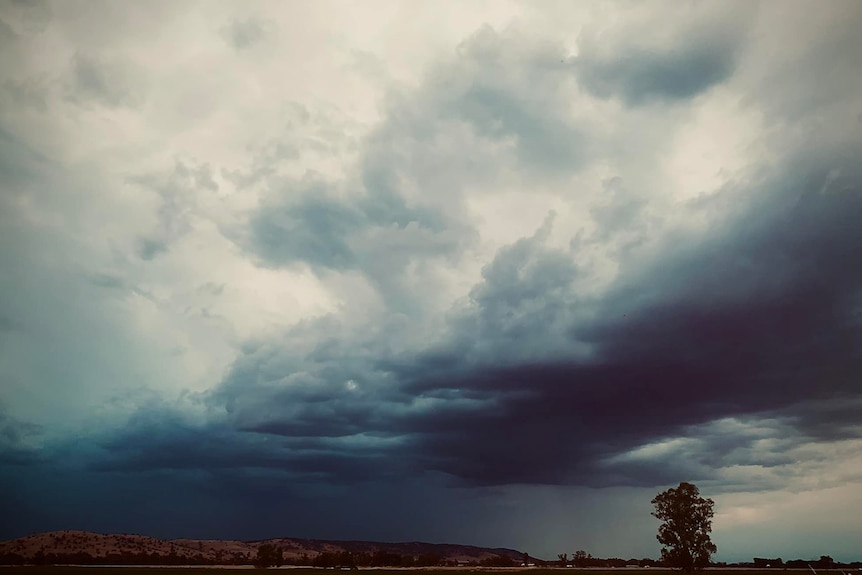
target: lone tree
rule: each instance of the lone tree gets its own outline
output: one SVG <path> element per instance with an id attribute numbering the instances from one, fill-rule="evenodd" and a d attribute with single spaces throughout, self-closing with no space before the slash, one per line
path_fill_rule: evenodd
<path id="1" fill-rule="evenodd" d="M 281 566 L 283 563 L 283 552 L 282 548 L 271 544 L 263 544 L 258 547 L 257 554 L 254 563 L 257 568 L 266 568 L 272 566 Z"/>
<path id="2" fill-rule="evenodd" d="M 662 521 L 658 531 L 657 539 L 664 546 L 661 551 L 662 559 L 669 566 L 682 569 L 686 574 L 703 570 L 708 565 L 711 555 L 718 550 L 710 539 L 714 504 L 713 500 L 702 498 L 696 485 L 682 481 L 677 488 L 671 488 L 659 494 L 652 500 L 655 510 L 652 515 Z"/>

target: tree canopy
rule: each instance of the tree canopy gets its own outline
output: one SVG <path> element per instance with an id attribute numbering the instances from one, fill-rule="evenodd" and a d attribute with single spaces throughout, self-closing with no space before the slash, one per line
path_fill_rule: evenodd
<path id="1" fill-rule="evenodd" d="M 255 566 L 261 568 L 266 568 L 272 566 L 281 566 L 283 563 L 283 553 L 282 548 L 271 544 L 263 544 L 258 547 L 256 560 L 255 561 Z"/>
<path id="2" fill-rule="evenodd" d="M 710 538 L 714 508 L 713 500 L 700 497 L 700 492 L 696 485 L 682 481 L 678 487 L 660 493 L 652 500 L 655 510 L 652 515 L 662 521 L 657 534 L 658 541 L 664 546 L 661 551 L 662 560 L 671 567 L 679 568 L 688 573 L 700 571 L 709 564 L 710 556 L 718 550 Z"/>

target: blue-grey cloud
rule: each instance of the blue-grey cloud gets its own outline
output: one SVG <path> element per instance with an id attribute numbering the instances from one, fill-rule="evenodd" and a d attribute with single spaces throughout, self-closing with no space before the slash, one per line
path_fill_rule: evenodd
<path id="1" fill-rule="evenodd" d="M 579 125 L 568 118 L 567 77 L 560 63 L 565 54 L 562 45 L 525 40 L 512 33 L 499 33 L 487 25 L 459 45 L 456 61 L 447 72 L 431 77 L 430 84 L 443 92 L 443 113 L 469 123 L 481 136 L 494 140 L 514 139 L 518 158 L 524 168 L 546 177 L 559 172 L 572 172 L 583 166 L 594 152 L 588 128 Z"/>
<path id="2" fill-rule="evenodd" d="M 445 336 L 417 349 L 392 344 L 409 336 L 409 327 L 387 318 L 370 333 L 332 317 L 308 321 L 272 341 L 246 346 L 207 403 L 226 414 L 218 425 L 172 429 L 164 441 L 202 434 L 187 446 L 217 436 L 201 454 L 185 447 L 176 458 L 160 447 L 158 421 L 145 424 L 143 432 L 117 437 L 108 460 L 119 466 L 218 469 L 219 461 L 341 480 L 381 475 L 380 456 L 399 463 L 385 473 L 441 472 L 461 483 L 478 486 L 520 483 L 656 485 L 669 477 L 654 463 L 607 463 L 630 449 L 727 417 L 782 417 L 813 433 L 822 428 L 805 421 L 803 405 L 809 401 L 856 397 L 858 302 L 862 279 L 852 260 L 862 241 L 856 220 L 861 211 L 859 154 L 832 146 L 813 151 L 803 147 L 786 149 L 784 160 L 749 182 L 731 185 L 682 209 L 718 224 L 703 230 L 667 233 L 643 247 L 633 244 L 619 256 L 620 274 L 601 295 L 580 291 L 579 241 L 566 250 L 547 246 L 552 217 L 535 234 L 500 249 L 464 302 L 449 318 Z M 407 204 L 397 181 L 417 166 L 409 146 L 398 146 L 428 126 L 420 119 L 393 115 L 405 110 L 395 103 L 390 118 L 371 134 L 360 167 L 361 190 L 317 179 L 268 178 L 265 199 L 251 217 L 246 245 L 263 263 L 276 267 L 302 262 L 323 270 L 359 270 L 393 294 L 383 269 L 397 277 L 409 260 L 458 253 L 459 240 L 411 246 L 403 256 L 389 243 L 367 243 L 369 234 L 391 229 L 393 242 L 408 240 L 408 230 L 421 230 L 427 238 L 468 237 L 454 212 L 439 204 Z M 529 109 L 544 120 L 521 123 L 518 110 L 498 107 L 492 100 L 472 100 L 472 87 L 444 101 L 489 138 L 508 133 L 529 139 L 521 128 L 554 125 L 556 110 Z M 607 202 L 594 210 L 594 243 L 635 225 L 644 201 L 613 179 L 606 181 Z M 487 28 L 464 44 L 461 58 L 492 62 L 514 49 Z M 512 81 L 498 89 L 507 98 L 517 96 L 524 85 Z M 830 415 L 851 421 L 858 411 L 848 406 Z M 543 51 L 514 52 L 532 66 Z M 458 78 L 458 63 L 430 78 Z M 435 95 L 438 85 L 430 79 L 425 90 Z M 187 169 L 178 176 L 201 183 Z M 272 437 L 271 453 L 258 440 Z M 166 200 L 165 211 L 180 204 Z"/>
<path id="3" fill-rule="evenodd" d="M 862 359 L 853 349 L 859 336 L 858 295 L 862 290 L 862 275 L 852 263 L 862 239 L 856 220 L 862 212 L 862 178 L 851 165 L 843 166 L 848 189 L 824 195 L 817 192 L 824 174 L 808 173 L 819 164 L 799 162 L 743 195 L 755 198 L 745 212 L 714 234 L 684 242 L 643 266 L 632 266 L 600 300 L 579 300 L 570 289 L 577 276 L 576 255 L 543 246 L 551 220 L 534 236 L 500 250 L 471 294 L 471 306 L 451 323 L 450 342 L 416 354 L 387 352 L 383 341 L 358 342 L 342 329 L 319 323 L 292 334 L 287 341 L 321 341 L 320 333 L 331 334 L 318 345 L 268 345 L 247 350 L 211 401 L 226 408 L 228 416 L 218 434 L 236 435 L 238 444 L 220 438 L 203 450 L 153 448 L 141 467 L 159 467 L 161 457 L 191 467 L 212 468 L 217 460 L 280 468 L 313 477 L 359 478 L 434 470 L 471 485 L 531 483 L 652 486 L 670 479 L 657 463 L 608 465 L 609 457 L 723 417 L 777 416 L 812 435 L 834 440 L 833 428 L 852 435 L 859 415 L 857 378 Z M 829 413 L 831 429 L 805 420 L 807 401 L 851 397 Z M 274 441 L 259 461 L 247 447 L 232 454 L 249 437 L 271 437 Z M 135 462 L 137 449 L 120 443 L 115 452 Z M 184 435 L 172 430 L 165 435 L 176 442 Z M 706 476 L 710 466 L 700 466 L 697 477 Z M 152 441 L 149 430 L 136 441 Z M 790 181 L 810 183 L 788 188 Z"/>
<path id="4" fill-rule="evenodd" d="M 570 61 L 581 87 L 588 92 L 600 98 L 617 97 L 633 107 L 657 101 L 673 102 L 691 99 L 725 81 L 734 73 L 744 42 L 746 22 L 733 18 L 728 21 L 697 23 L 683 29 L 668 45 L 652 46 L 639 37 L 645 30 L 629 31 L 631 37 L 622 39 L 620 44 L 610 49 L 604 48 L 603 40 L 587 37 L 580 42 L 578 56 Z"/>
<path id="5" fill-rule="evenodd" d="M 284 190 L 281 198 L 274 198 L 260 209 L 252 222 L 254 249 L 268 263 L 282 265 L 298 262 L 307 262 L 335 269 L 347 269 L 355 267 L 357 258 L 350 246 L 351 236 L 367 225 L 367 218 L 360 210 L 327 197 L 328 189 L 321 183 L 312 183 L 299 190 Z"/>
<path id="6" fill-rule="evenodd" d="M 31 442 L 43 432 L 42 426 L 22 421 L 8 414 L 8 409 L 0 403 L 0 462 L 3 466 L 20 465 L 31 465 L 42 461 L 43 455 L 36 445 Z"/>
<path id="7" fill-rule="evenodd" d="M 817 193 L 825 175 L 816 162 L 798 162 L 743 196 L 757 198 L 741 216 L 710 236 L 676 243 L 647 266 L 633 266 L 600 301 L 579 302 L 568 289 L 576 273 L 573 257 L 540 247 L 540 236 L 503 249 L 485 271 L 483 282 L 473 290 L 474 310 L 455 322 L 452 345 L 412 357 L 378 357 L 378 365 L 354 364 L 342 355 L 336 365 L 316 365 L 318 400 L 296 399 L 297 387 L 286 381 L 282 391 L 266 394 L 269 418 L 288 407 L 284 428 L 269 422 L 266 430 L 287 436 L 348 435 L 360 430 L 405 434 L 415 439 L 402 457 L 426 458 L 436 469 L 478 483 L 606 481 L 599 458 L 716 418 L 786 410 L 813 399 L 855 394 L 860 357 L 852 349 L 860 330 L 857 308 L 862 279 L 852 260 L 862 241 L 855 219 L 862 211 L 859 192 L 862 179 L 851 163 L 843 166 L 845 189 L 824 195 Z M 355 400 L 342 383 L 364 377 L 382 387 L 375 403 Z M 441 405 L 403 420 L 397 414 L 423 399 Z M 620 481 L 641 484 L 648 476 L 617 477 Z M 451 409 L 461 400 L 472 400 L 471 409 Z M 859 410 L 848 408 L 842 413 L 853 422 Z M 581 317 L 579 306 L 592 306 L 591 313 Z M 303 419 L 320 406 L 319 418 Z"/>
<path id="8" fill-rule="evenodd" d="M 263 180 L 268 189 L 258 210 L 250 217 L 248 233 L 237 233 L 241 243 L 267 266 L 280 267 L 303 263 L 319 270 L 359 270 L 395 308 L 410 307 L 411 294 L 403 276 L 410 266 L 455 259 L 478 240 L 477 230 L 468 217 L 465 190 L 475 183 L 493 181 L 499 172 L 494 160 L 478 150 L 466 155 L 449 146 L 433 144 L 434 138 L 477 139 L 479 145 L 492 147 L 513 142 L 513 161 L 532 177 L 552 179 L 579 171 L 596 150 L 586 130 L 568 117 L 567 105 L 573 83 L 561 63 L 562 45 L 519 38 L 515 33 L 499 33 L 486 26 L 464 41 L 453 55 L 428 73 L 410 98 L 391 97 L 386 103 L 385 120 L 364 138 L 357 175 L 344 181 L 325 181 L 311 174 L 299 179 L 279 177 L 263 168 L 253 168 L 250 174 L 231 174 L 248 186 Z M 418 191 L 404 193 L 407 186 Z"/>

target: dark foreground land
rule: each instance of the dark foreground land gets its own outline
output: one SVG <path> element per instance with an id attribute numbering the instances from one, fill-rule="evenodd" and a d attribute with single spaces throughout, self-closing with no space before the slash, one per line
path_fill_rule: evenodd
<path id="1" fill-rule="evenodd" d="M 0 566 L 0 575 L 139 575 L 228 575 L 232 573 L 257 573 L 286 572 L 290 575 L 321 575 L 342 570 L 300 567 L 288 567 L 264 569 L 256 569 L 250 566 L 235 567 L 231 566 L 222 567 L 218 566 L 205 567 L 163 566 L 146 567 L 134 566 Z M 490 572 L 511 575 L 624 575 L 632 571 L 647 575 L 660 575 L 679 574 L 679 571 L 663 568 L 618 568 L 614 569 L 594 568 L 496 568 L 478 567 L 456 568 L 402 568 L 398 569 L 376 568 L 364 568 L 359 571 L 369 571 L 371 575 L 405 575 L 405 571 L 415 571 L 419 575 L 465 575 L 482 572 Z M 709 568 L 705 571 L 709 575 L 765 575 L 771 572 L 794 574 L 811 573 L 806 569 Z M 817 570 L 818 575 L 842 575 L 842 569 Z M 859 573 L 858 568 L 849 572 Z"/>

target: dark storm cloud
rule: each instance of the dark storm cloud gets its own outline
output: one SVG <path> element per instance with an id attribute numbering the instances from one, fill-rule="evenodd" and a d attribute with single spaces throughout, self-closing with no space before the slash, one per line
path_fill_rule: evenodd
<path id="1" fill-rule="evenodd" d="M 862 373 L 859 312 L 862 272 L 854 262 L 862 247 L 862 184 L 855 157 L 836 164 L 834 155 L 823 152 L 788 164 L 752 188 L 723 190 L 738 202 L 730 215 L 712 214 L 723 224 L 698 237 L 667 236 L 655 255 L 638 264 L 638 252 L 606 295 L 598 299 L 579 299 L 570 287 L 577 278 L 576 256 L 543 246 L 547 228 L 500 251 L 471 294 L 471 307 L 451 323 L 450 343 L 417 355 L 389 354 L 371 344 L 352 348 L 335 333 L 335 348 L 328 354 L 310 350 L 291 358 L 283 352 L 256 353 L 237 363 L 223 390 L 235 426 L 286 438 L 349 437 L 367 431 L 394 460 L 411 462 L 412 468 L 439 470 L 469 484 L 556 483 L 653 485 L 666 482 L 672 475 L 654 462 L 613 462 L 614 455 L 728 417 L 772 416 L 794 422 L 794 429 L 815 429 L 819 411 L 808 412 L 806 403 L 843 397 L 855 400 L 829 412 L 833 427 L 853 436 L 859 415 L 858 373 Z M 703 460 L 686 467 L 693 476 L 705 477 L 731 448 L 744 450 L 752 440 L 730 436 L 725 441 L 711 439 Z M 830 170 L 842 172 L 841 184 L 821 193 Z M 387 444 L 386 436 L 404 439 Z"/>
<path id="2" fill-rule="evenodd" d="M 105 454 L 92 461 L 91 469 L 98 471 L 145 471 L 155 469 L 221 471 L 235 469 L 278 470 L 295 482 L 322 480 L 348 483 L 362 479 L 367 473 L 368 465 L 373 462 L 374 454 L 367 451 L 327 448 L 325 441 L 296 441 L 282 440 L 255 433 L 237 433 L 236 429 L 220 425 L 195 426 L 183 421 L 177 415 L 157 411 L 147 413 L 147 421 L 134 422 L 119 434 L 99 443 Z"/>
<path id="3" fill-rule="evenodd" d="M 636 106 L 656 101 L 677 101 L 690 99 L 725 81 L 733 74 L 744 37 L 742 23 L 735 18 L 728 22 L 697 23 L 689 27 L 683 27 L 668 45 L 655 46 L 644 43 L 641 37 L 643 30 L 634 30 L 631 37 L 609 50 L 602 40 L 589 37 L 581 39 L 578 56 L 571 61 L 581 87 L 592 95 L 601 98 L 617 97 L 629 105 Z"/>
<path id="4" fill-rule="evenodd" d="M 862 283 L 854 255 L 862 245 L 862 234 L 853 222 L 862 212 L 858 174 L 853 190 L 823 197 L 816 192 L 820 185 L 794 186 L 793 182 L 809 179 L 807 174 L 798 172 L 773 182 L 770 201 L 751 205 L 750 212 L 714 237 L 674 254 L 670 249 L 642 275 L 637 275 L 601 302 L 595 322 L 572 328 L 574 338 L 592 343 L 598 353 L 593 365 L 573 366 L 546 373 L 528 367 L 520 377 L 499 379 L 501 384 L 534 386 L 542 392 L 541 406 L 579 405 L 577 424 L 560 420 L 558 432 L 565 436 L 582 424 L 604 444 L 628 443 L 632 432 L 639 443 L 670 434 L 675 426 L 696 424 L 722 416 L 771 411 L 817 399 L 858 394 L 860 324 L 852 320 Z M 849 422 L 858 418 L 859 410 L 848 408 L 844 415 Z"/>
<path id="5" fill-rule="evenodd" d="M 487 361 L 491 366 L 533 359 L 541 363 L 545 357 L 558 355 L 560 343 L 564 346 L 563 355 L 575 354 L 575 343 L 565 341 L 566 322 L 571 322 L 579 303 L 573 293 L 572 284 L 578 276 L 578 268 L 571 253 L 547 248 L 545 244 L 555 218 L 553 212 L 532 237 L 522 239 L 500 249 L 494 259 L 482 271 L 483 281 L 470 291 L 471 310 L 453 321 L 454 343 L 444 353 L 471 363 Z M 434 353 L 428 358 L 433 361 Z"/>
<path id="6" fill-rule="evenodd" d="M 37 438 L 43 431 L 42 427 L 32 423 L 21 421 L 8 414 L 8 410 L 0 403 L 0 465 L 4 466 L 11 465 L 29 465 L 42 461 L 43 455 L 38 448 L 30 443 L 32 439 Z"/>
<path id="7" fill-rule="evenodd" d="M 720 420 L 774 418 L 796 431 L 771 464 L 784 463 L 783 453 L 809 438 L 858 437 L 862 270 L 856 261 L 862 250 L 862 158 L 857 134 L 827 134 L 814 126 L 818 148 L 775 142 L 782 159 L 754 176 L 680 208 L 704 227 L 647 238 L 640 221 L 645 199 L 619 180 L 607 180 L 605 201 L 592 210 L 596 233 L 565 251 L 547 246 L 553 216 L 533 235 L 500 249 L 463 305 L 452 312 L 445 335 L 417 350 L 396 344 L 415 336 L 410 325 L 389 315 L 359 329 L 331 317 L 307 321 L 278 338 L 245 346 L 219 388 L 207 396 L 208 407 L 224 414 L 217 424 L 181 425 L 155 418 L 113 438 L 101 466 L 124 468 L 268 468 L 331 481 L 436 470 L 470 486 L 527 483 L 653 486 L 679 476 L 706 477 L 722 466 L 749 461 L 758 444 L 749 431 L 710 425 Z M 560 57 L 553 46 L 517 48 L 485 28 L 462 46 L 458 61 L 433 73 L 411 104 L 393 99 L 385 122 L 369 136 L 360 163 L 361 190 L 316 179 L 267 178 L 268 191 L 251 220 L 245 246 L 270 267 L 305 262 L 317 268 L 363 271 L 384 295 L 391 312 L 400 308 L 392 294 L 409 299 L 397 280 L 412 260 L 457 254 L 471 236 L 457 193 L 447 202 L 406 201 L 400 186 L 406 181 L 425 185 L 429 196 L 488 175 L 459 156 L 420 146 L 444 119 L 463 121 L 485 139 L 515 139 L 517 161 L 537 166 L 529 141 L 553 142 L 570 127 L 548 103 L 562 101 Z M 687 99 L 730 77 L 736 57 L 735 35 L 722 25 L 710 30 L 701 43 L 686 34 L 667 53 L 622 52 L 618 60 L 590 60 L 590 50 L 581 52 L 588 80 L 633 104 L 652 99 Z M 616 255 L 620 273 L 602 295 L 580 289 L 590 271 L 578 250 L 633 229 L 636 240 Z M 680 457 L 651 454 L 626 459 L 627 452 L 677 436 L 694 436 Z M 562 156 L 549 161 L 577 165 L 581 141 L 573 128 Z M 812 400 L 821 406 L 841 400 L 841 407 L 806 409 Z M 462 178 L 437 180 L 453 172 Z"/>
<path id="8" fill-rule="evenodd" d="M 717 427 L 699 427 L 721 418 L 771 416 L 801 432 L 821 429 L 820 437 L 858 437 L 860 371 L 858 301 L 862 288 L 862 273 L 853 262 L 862 245 L 860 188 L 821 196 L 814 174 L 792 173 L 766 182 L 744 215 L 717 233 L 673 251 L 624 277 L 601 302 L 578 302 L 569 289 L 577 269 L 563 253 L 544 247 L 544 231 L 501 250 L 472 294 L 473 309 L 455 321 L 451 345 L 416 356 L 389 356 L 372 342 L 352 348 L 334 332 L 332 341 L 292 356 L 281 349 L 249 350 L 212 400 L 228 407 L 227 428 L 195 431 L 203 436 L 188 441 L 175 429 L 116 439 L 114 455 L 142 468 L 182 467 L 275 467 L 292 473 L 341 481 L 388 474 L 436 470 L 470 485 L 525 483 L 656 486 L 684 473 L 693 479 L 708 478 L 717 467 L 764 459 L 750 449 L 757 437 Z M 615 459 L 630 449 L 680 433 L 699 441 L 671 458 Z M 828 409 L 808 410 L 808 401 L 852 398 Z M 586 318 L 578 314 L 580 304 L 594 309 Z M 787 463 L 775 449 L 773 465 Z M 823 426 L 826 411 L 832 425 Z M 789 183 L 810 180 L 809 186 Z"/>
<path id="9" fill-rule="evenodd" d="M 596 553 L 655 552 L 648 501 L 654 490 L 686 479 L 719 496 L 724 530 L 750 518 L 737 512 L 740 492 L 770 490 L 765 506 L 782 524 L 776 539 L 794 529 L 783 522 L 805 505 L 842 509 L 829 486 L 853 490 L 862 434 L 862 278 L 857 254 L 862 253 L 862 142 L 859 137 L 858 7 L 838 1 L 825 11 L 790 6 L 791 18 L 767 1 L 750 11 L 714 4 L 644 10 L 629 6 L 546 15 L 530 8 L 509 28 L 482 27 L 454 47 L 467 19 L 415 38 L 399 26 L 378 63 L 339 67 L 358 47 L 374 51 L 379 23 L 328 18 L 314 7 L 297 35 L 272 35 L 276 21 L 286 34 L 297 19 L 294 8 L 265 9 L 260 19 L 233 19 L 230 7 L 214 9 L 213 26 L 185 28 L 189 15 L 172 7 L 109 10 L 95 29 L 64 8 L 40 35 L 37 24 L 0 7 L 0 40 L 11 71 L 0 84 L 0 98 L 20 110 L 0 127 L 0 257 L 0 346 L 9 412 L 0 410 L 0 517 L 0 538 L 67 527 L 170 536 L 247 538 L 283 535 L 502 543 L 553 554 L 575 541 Z M 260 88 L 217 90 L 188 66 Z M 312 45 L 331 30 L 348 32 L 332 50 Z M 777 20 L 748 26 L 747 17 L 757 11 Z M 836 518 L 835 529 L 851 532 L 855 519 Z"/>
<path id="10" fill-rule="evenodd" d="M 777 138 L 772 149 L 778 160 L 678 208 L 696 225 L 656 232 L 645 221 L 648 199 L 639 182 L 608 177 L 601 201 L 588 211 L 595 229 L 560 249 L 552 244 L 553 213 L 535 233 L 499 248 L 465 298 L 451 309 L 441 332 L 422 333 L 423 290 L 434 291 L 431 282 L 406 283 L 409 269 L 456 260 L 477 235 L 465 209 L 464 188 L 493 181 L 501 163 L 546 182 L 578 172 L 604 144 L 562 112 L 575 83 L 560 47 L 524 41 L 484 28 L 467 41 L 408 98 L 391 97 L 382 123 L 364 140 L 356 174 L 342 181 L 278 176 L 277 159 L 298 157 L 289 139 L 264 152 L 240 185 L 263 186 L 262 199 L 235 240 L 267 268 L 307 264 L 317 272 L 362 272 L 387 308 L 357 320 L 348 313 L 307 319 L 282 333 L 244 344 L 219 385 L 197 397 L 187 412 L 160 404 L 140 407 L 129 423 L 45 450 L 42 455 L 64 453 L 77 468 L 63 472 L 76 496 L 68 517 L 89 516 L 90 506 L 102 509 L 93 524 L 110 531 L 116 523 L 96 488 L 126 505 L 137 526 L 163 530 L 164 521 L 137 500 L 153 500 L 180 525 L 201 524 L 200 510 L 218 509 L 221 534 L 232 536 L 228 519 L 261 526 L 261 537 L 283 528 L 286 516 L 308 537 L 340 525 L 345 532 L 385 510 L 389 534 L 418 516 L 397 519 L 396 500 L 426 520 L 457 511 L 452 493 L 499 485 L 656 486 L 692 479 L 716 491 L 774 489 L 784 484 L 768 470 L 789 467 L 800 444 L 860 437 L 862 311 L 862 168 L 857 132 L 832 132 L 817 126 L 819 97 L 806 100 L 813 109 L 793 108 L 817 145 Z M 738 54 L 726 27 L 719 26 L 699 44 L 685 34 L 670 47 L 643 54 L 631 44 L 609 54 L 582 50 L 576 67 L 580 86 L 602 98 L 617 97 L 632 105 L 689 99 L 734 76 Z M 178 164 L 173 171 L 135 178 L 158 201 L 152 230 L 137 243 L 140 258 L 154 259 L 191 230 L 195 194 L 217 191 L 210 169 Z M 2 457 L 18 464 L 0 480 L 19 499 L 0 502 L 22 517 L 57 487 L 51 462 L 36 458 L 22 427 L 0 419 Z M 606 247 L 619 273 L 604 290 L 590 289 L 592 250 Z M 131 285 L 110 274 L 91 274 L 90 283 L 105 291 Z M 727 468 L 765 469 L 763 477 L 724 475 Z M 784 102 L 769 100 L 763 108 L 784 113 Z M 485 144 L 503 150 L 503 159 L 486 155 Z M 440 495 L 441 485 L 472 487 Z M 219 294 L 224 286 L 206 284 L 197 289 Z M 25 161 L 2 166 L 12 175 Z M 0 145 L 16 147 L 12 135 Z"/>
<path id="11" fill-rule="evenodd" d="M 375 482 L 352 481 L 349 485 L 334 485 L 319 481 L 298 481 L 295 476 L 276 469 L 225 467 L 213 470 L 178 468 L 162 470 L 89 470 L 59 463 L 15 468 L 0 477 L 0 511 L 14 513 L 17 521 L 0 523 L 0 539 L 51 529 L 81 528 L 98 532 L 139 532 L 163 538 L 191 537 L 253 540 L 274 537 L 356 539 L 359 532 L 364 540 L 403 541 L 406 533 L 425 541 L 469 541 L 472 526 L 481 521 L 489 506 L 478 497 L 468 497 L 444 488 L 436 478 L 387 480 L 378 476 Z M 447 519 L 463 515 L 462 525 L 452 527 Z M 493 545 L 494 538 L 484 540 Z"/>
<path id="12" fill-rule="evenodd" d="M 835 441 L 856 438 L 862 435 L 862 426 L 860 418 L 862 414 L 862 400 L 859 395 L 852 392 L 837 394 L 835 398 L 795 405 L 785 410 L 781 414 L 794 424 L 795 428 L 809 438 L 817 440 Z"/>

